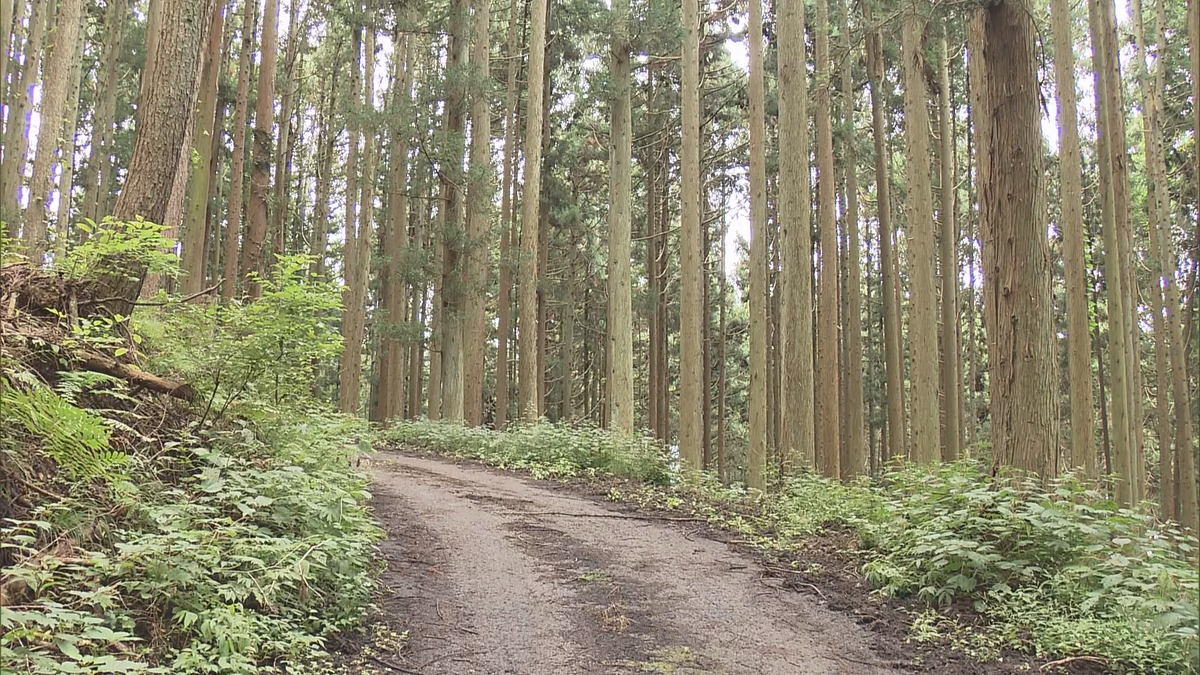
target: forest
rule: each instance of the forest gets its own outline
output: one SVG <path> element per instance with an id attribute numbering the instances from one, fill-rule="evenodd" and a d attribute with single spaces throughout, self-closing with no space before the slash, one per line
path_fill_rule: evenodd
<path id="1" fill-rule="evenodd" d="M 483 619 L 490 595 L 473 610 L 394 600 L 409 583 L 447 600 L 498 571 L 466 567 L 475 552 L 421 542 L 492 541 L 486 507 L 449 496 L 460 483 L 493 495 L 529 493 L 520 531 L 539 515 L 594 550 L 625 546 L 616 534 L 566 526 L 573 518 L 644 520 L 660 528 L 662 569 L 676 564 L 672 530 L 692 522 L 773 579 L 838 621 L 870 604 L 870 662 L 881 671 L 1200 673 L 1200 354 L 1200 0 L 770 0 L 508 0 L 0 0 L 0 673 L 651 672 L 859 672 L 845 662 L 769 661 L 770 632 L 744 647 L 766 660 L 741 671 L 702 629 L 679 645 L 652 611 L 615 591 L 589 615 L 625 670 L 520 659 Z M 615 557 L 564 574 L 617 589 L 636 576 Z M 414 557 L 456 571 L 443 581 L 408 566 Z M 714 588 L 742 594 L 745 578 L 714 574 Z M 433 514 L 453 503 L 468 523 L 452 528 Z M 629 646 L 626 631 L 657 639 L 657 651 Z M 575 495 L 580 513 L 562 513 L 554 491 Z M 478 649 L 466 658 L 442 644 L 470 638 Z M 431 639 L 429 625 L 466 626 Z M 511 472 L 542 488 L 501 482 Z"/>

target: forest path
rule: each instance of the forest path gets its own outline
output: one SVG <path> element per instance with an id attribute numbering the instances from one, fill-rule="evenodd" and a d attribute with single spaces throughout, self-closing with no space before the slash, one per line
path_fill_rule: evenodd
<path id="1" fill-rule="evenodd" d="M 382 452 L 370 459 L 375 509 L 389 536 L 381 546 L 387 564 L 382 609 L 393 628 L 410 632 L 400 665 L 408 672 L 557 674 L 588 673 L 863 674 L 896 672 L 870 651 L 868 634 L 847 617 L 826 609 L 807 596 L 778 589 L 778 581 L 763 578 L 758 562 L 704 536 L 698 524 L 632 519 L 599 503 L 512 474 L 395 452 Z"/>

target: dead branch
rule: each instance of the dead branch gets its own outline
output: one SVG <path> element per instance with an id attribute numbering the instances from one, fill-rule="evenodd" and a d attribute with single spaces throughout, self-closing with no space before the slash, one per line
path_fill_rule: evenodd
<path id="1" fill-rule="evenodd" d="M 181 384 L 170 381 L 107 357 L 93 353 L 86 353 L 81 358 L 78 364 L 87 370 L 102 373 L 123 379 L 131 383 L 157 393 L 165 394 L 189 402 L 193 401 L 195 393 L 193 387 L 186 383 Z"/>

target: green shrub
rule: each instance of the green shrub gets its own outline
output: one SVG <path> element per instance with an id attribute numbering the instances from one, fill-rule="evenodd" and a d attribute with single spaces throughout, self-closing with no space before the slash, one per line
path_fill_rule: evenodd
<path id="1" fill-rule="evenodd" d="M 381 535 L 365 509 L 367 479 L 350 468 L 353 449 L 343 443 L 346 436 L 361 430 L 336 416 L 307 416 L 300 420 L 251 425 L 213 435 L 207 445 L 183 444 L 170 448 L 190 471 L 177 486 L 153 484 L 123 495 L 118 507 L 127 513 L 111 534 L 113 546 L 71 551 L 71 555 L 41 555 L 47 538 L 59 536 L 52 509 L 44 509 L 37 519 L 9 523 L 0 536 L 22 561 L 2 571 L 5 578 L 23 580 L 35 599 L 0 619 L 0 647 L 14 663 L 31 663 L 29 672 L 134 672 L 162 663 L 172 673 L 264 673 L 264 665 L 281 660 L 298 662 L 320 653 L 324 635 L 357 626 L 369 606 L 372 587 L 372 545 Z M 113 663 L 113 651 L 123 651 L 120 665 Z"/>
<path id="2" fill-rule="evenodd" d="M 621 437 L 587 425 L 574 426 L 558 423 L 542 423 L 518 427 L 511 431 L 501 433 L 444 422 L 401 421 L 382 433 L 381 438 L 388 442 L 419 447 L 443 454 L 476 459 L 504 468 L 524 470 L 539 478 L 605 474 L 628 478 L 655 485 L 667 485 L 672 479 L 664 449 L 656 441 L 642 436 Z"/>
<path id="3" fill-rule="evenodd" d="M 232 408 L 250 414 L 246 407 L 291 408 L 295 405 L 312 407 L 313 383 L 317 366 L 338 356 L 343 345 L 336 324 L 341 306 L 341 291 L 335 284 L 303 278 L 312 259 L 307 255 L 279 256 L 269 278 L 261 280 L 263 295 L 253 302 L 232 301 L 226 304 L 189 304 L 168 306 L 160 312 L 134 315 L 138 331 L 146 336 L 151 367 L 176 373 L 196 388 L 198 400 L 208 403 L 210 415 L 219 417 Z"/>

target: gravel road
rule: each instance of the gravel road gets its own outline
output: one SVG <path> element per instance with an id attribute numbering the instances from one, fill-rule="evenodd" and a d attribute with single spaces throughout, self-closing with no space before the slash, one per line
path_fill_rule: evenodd
<path id="1" fill-rule="evenodd" d="M 605 508 L 605 504 L 515 475 L 396 452 L 383 452 L 370 459 L 376 513 L 390 535 L 381 547 L 387 563 L 382 611 L 410 636 L 397 664 L 409 672 L 457 674 L 477 673 L 562 674 L 582 673 L 873 674 L 898 672 L 871 651 L 869 635 L 846 616 L 827 609 L 808 596 L 779 589 L 777 581 L 764 577 L 758 562 L 702 535 L 702 524 L 643 519 Z"/>

